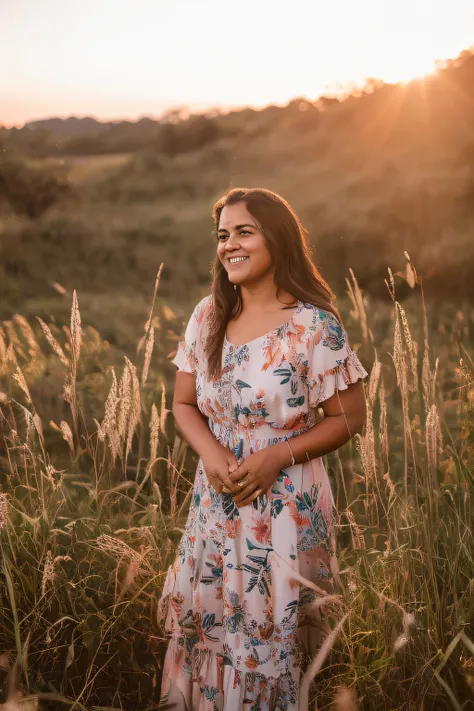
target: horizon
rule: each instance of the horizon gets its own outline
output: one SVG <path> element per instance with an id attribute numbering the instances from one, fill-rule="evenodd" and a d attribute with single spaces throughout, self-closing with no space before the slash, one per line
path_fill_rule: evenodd
<path id="1" fill-rule="evenodd" d="M 242 0 L 238 13 L 222 18 L 217 0 L 203 0 L 198 9 L 192 2 L 176 7 L 145 0 L 138 0 L 133 6 L 126 0 L 104 0 L 99 6 L 91 0 L 84 0 L 80 8 L 68 1 L 46 0 L 39 6 L 29 0 L 20 4 L 0 7 L 0 25 L 3 35 L 0 45 L 0 61 L 6 70 L 0 79 L 4 110 L 0 115 L 0 126 L 21 128 L 27 123 L 58 118 L 92 118 L 101 122 L 137 121 L 145 117 L 156 120 L 169 110 L 186 107 L 192 112 L 219 110 L 223 112 L 249 107 L 258 110 L 270 105 L 283 106 L 297 97 L 315 102 L 320 96 L 343 94 L 372 78 L 391 83 L 404 83 L 434 72 L 437 62 L 453 59 L 474 45 L 474 11 L 469 0 L 453 0 L 449 8 L 432 6 L 431 0 L 401 0 L 395 5 L 381 7 L 377 0 L 362 0 L 355 8 L 349 0 L 342 0 L 329 6 L 316 2 L 309 9 L 304 0 L 295 0 L 290 14 L 283 2 L 262 1 Z"/>

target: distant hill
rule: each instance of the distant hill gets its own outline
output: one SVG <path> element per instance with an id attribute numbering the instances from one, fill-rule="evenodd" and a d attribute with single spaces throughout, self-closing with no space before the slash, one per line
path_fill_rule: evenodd
<path id="1" fill-rule="evenodd" d="M 92 117 L 78 118 L 72 116 L 66 119 L 58 118 L 43 119 L 27 122 L 24 127 L 30 130 L 44 129 L 49 132 L 52 140 L 59 139 L 65 139 L 81 135 L 86 135 L 99 132 L 107 122 L 101 122 Z"/>

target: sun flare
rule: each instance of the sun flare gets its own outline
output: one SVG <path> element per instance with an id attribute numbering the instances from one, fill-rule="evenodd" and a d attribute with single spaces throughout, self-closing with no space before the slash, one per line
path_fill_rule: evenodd
<path id="1" fill-rule="evenodd" d="M 368 77 L 388 82 L 406 82 L 433 72 L 437 60 L 453 59 L 474 44 L 474 8 L 471 0 L 452 0 L 448 3 L 437 3 L 432 0 L 398 0 L 395 4 L 376 0 L 340 0 L 331 4 L 320 0 L 294 0 L 290 5 L 282 0 L 240 0 L 238 9 L 222 11 L 220 0 L 161 4 L 148 0 L 132 5 L 130 0 L 82 0 L 81 4 L 46 1 L 41 4 L 28 0 L 18 4 L 0 3 L 0 26 L 4 30 L 0 50 L 0 65 L 7 68 L 0 76 L 3 109 L 0 121 L 12 123 L 48 115 L 94 115 L 105 120 L 145 115 L 157 116 L 170 107 L 187 106 L 196 111 L 213 107 L 264 106 L 273 103 L 284 104 L 298 96 L 314 100 L 325 93 L 347 92 L 347 86 L 362 86 Z"/>

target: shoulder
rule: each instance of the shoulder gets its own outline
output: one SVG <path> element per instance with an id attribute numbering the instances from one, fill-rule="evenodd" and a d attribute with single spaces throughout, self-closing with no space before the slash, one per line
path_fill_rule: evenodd
<path id="1" fill-rule="evenodd" d="M 345 331 L 340 321 L 331 311 L 327 310 L 308 302 L 302 302 L 302 308 L 298 315 L 298 323 L 303 326 L 311 341 L 315 344 L 320 343 L 333 349 L 340 349 L 345 339 Z"/>
<path id="2" fill-rule="evenodd" d="M 207 316 L 212 304 L 212 294 L 208 294 L 199 301 L 194 308 L 193 313 L 194 317 L 200 322 L 202 321 L 205 316 Z"/>
<path id="3" fill-rule="evenodd" d="M 199 341 L 205 337 L 206 328 L 208 321 L 208 317 L 212 304 L 212 295 L 208 294 L 199 301 L 195 306 L 191 316 L 190 323 L 192 323 L 192 329 Z"/>
<path id="4" fill-rule="evenodd" d="M 342 324 L 332 312 L 308 302 L 301 302 L 302 306 L 298 316 L 298 322 L 307 327 L 309 331 L 317 331 L 323 329 L 331 329 L 338 328 L 342 330 Z"/>

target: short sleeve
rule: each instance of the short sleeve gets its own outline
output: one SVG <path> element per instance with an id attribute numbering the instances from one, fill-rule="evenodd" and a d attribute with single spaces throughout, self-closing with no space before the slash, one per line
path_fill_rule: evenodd
<path id="1" fill-rule="evenodd" d="M 200 361 L 203 357 L 202 340 L 205 334 L 204 329 L 210 305 L 210 296 L 206 296 L 196 305 L 187 324 L 183 338 L 179 341 L 177 351 L 171 362 L 176 365 L 179 370 L 197 375 L 200 371 Z"/>
<path id="2" fill-rule="evenodd" d="M 358 357 L 350 346 L 346 332 L 337 318 L 329 311 L 320 310 L 321 319 L 320 323 L 321 327 L 311 334 L 308 352 L 308 366 L 307 383 L 309 394 L 309 404 L 311 408 L 316 408 L 323 402 L 339 391 L 344 390 L 351 384 L 360 379 L 365 379 L 368 375 Z"/>
<path id="3" fill-rule="evenodd" d="M 199 326 L 196 315 L 196 307 L 190 317 L 185 330 L 184 337 L 179 341 L 176 354 L 171 362 L 177 366 L 178 370 L 190 373 L 197 375 L 198 371 L 198 367 L 197 348 L 199 336 Z"/>

